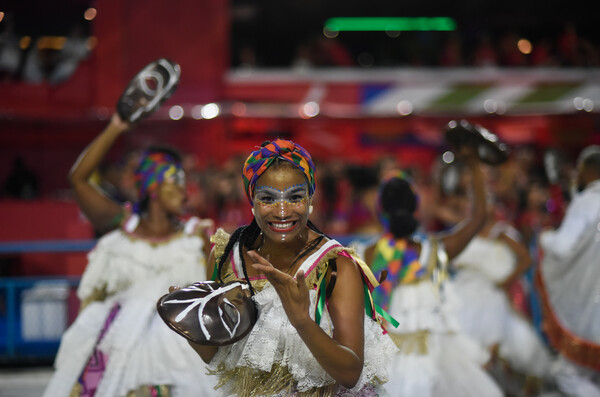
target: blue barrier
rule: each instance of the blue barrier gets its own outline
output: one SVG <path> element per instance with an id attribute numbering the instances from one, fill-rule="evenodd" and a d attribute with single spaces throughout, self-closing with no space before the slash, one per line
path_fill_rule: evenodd
<path id="1" fill-rule="evenodd" d="M 0 254 L 30 253 L 47 252 L 65 253 L 66 252 L 86 252 L 93 248 L 97 241 L 93 239 L 84 239 L 82 240 L 40 240 L 24 241 L 0 242 Z"/>
<path id="2" fill-rule="evenodd" d="M 60 336 L 42 341 L 37 341 L 25 338 L 22 333 L 23 319 L 21 314 L 24 301 L 22 295 L 28 290 L 41 284 L 48 285 L 52 283 L 67 285 L 74 289 L 80 281 L 80 277 L 48 277 L 10 277 L 0 279 L 0 361 L 17 361 L 25 359 L 52 359 L 57 352 L 60 342 Z M 87 252 L 95 246 L 97 240 L 92 239 L 83 240 L 43 240 L 0 242 L 0 254 L 47 253 Z M 366 241 L 371 239 L 373 235 L 346 235 L 342 236 L 331 236 L 345 246 L 355 241 Z M 2 314 L 2 302 L 6 308 Z"/>
<path id="3" fill-rule="evenodd" d="M 3 316 L 0 312 L 0 361 L 17 361 L 25 359 L 49 359 L 54 357 L 60 342 L 60 335 L 53 338 L 28 339 L 24 337 L 21 326 L 23 321 L 22 310 L 24 292 L 36 286 L 42 285 L 49 286 L 54 285 L 67 286 L 75 289 L 79 282 L 80 277 L 9 277 L 0 279 L 0 300 L 4 301 L 5 310 Z M 65 319 L 67 309 L 65 300 Z"/>

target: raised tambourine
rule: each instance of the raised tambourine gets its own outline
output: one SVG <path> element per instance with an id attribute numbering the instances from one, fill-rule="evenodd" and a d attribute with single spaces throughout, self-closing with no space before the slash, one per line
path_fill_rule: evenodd
<path id="1" fill-rule="evenodd" d="M 220 346 L 233 343 L 241 339 L 250 332 L 258 318 L 258 310 L 253 300 L 248 293 L 248 284 L 240 282 L 231 282 L 225 284 L 213 281 L 196 282 L 186 287 L 178 289 L 161 297 L 157 303 L 157 309 L 160 316 L 171 329 L 193 342 L 203 345 Z"/>
<path id="2" fill-rule="evenodd" d="M 491 165 L 497 165 L 505 162 L 508 158 L 508 148 L 506 144 L 500 141 L 496 135 L 480 125 L 474 125 L 465 120 L 457 121 L 453 120 L 448 123 L 445 133 L 445 140 L 456 150 L 460 150 L 461 147 L 466 146 L 476 147 L 478 156 L 481 162 Z"/>
<path id="3" fill-rule="evenodd" d="M 179 82 L 180 76 L 180 66 L 164 57 L 148 64 L 140 71 L 136 74 L 124 91 L 116 104 L 116 108 L 119 115 L 123 120 L 133 123 L 137 122 L 149 116 L 157 110 L 174 92 Z"/>

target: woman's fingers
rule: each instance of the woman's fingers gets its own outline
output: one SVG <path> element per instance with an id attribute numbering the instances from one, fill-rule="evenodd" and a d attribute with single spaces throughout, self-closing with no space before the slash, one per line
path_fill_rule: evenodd
<path id="1" fill-rule="evenodd" d="M 308 295 L 308 287 L 305 280 L 305 275 L 303 270 L 299 270 L 297 273 L 296 278 L 296 283 L 299 291 L 303 296 L 304 294 Z"/>
<path id="2" fill-rule="evenodd" d="M 289 288 L 293 286 L 299 289 L 303 293 L 302 287 L 307 290 L 304 278 L 304 271 L 299 271 L 296 279 L 290 275 L 274 267 L 271 263 L 254 251 L 248 251 L 249 256 L 256 262 L 251 265 L 256 269 L 262 271 L 272 285 L 276 287 L 285 286 Z"/>
<path id="3" fill-rule="evenodd" d="M 254 251 L 248 251 L 249 256 L 256 262 L 251 264 L 254 268 L 263 272 L 271 284 L 280 283 L 285 282 L 286 277 L 290 276 L 275 268 L 272 264 L 263 257 Z"/>
<path id="4" fill-rule="evenodd" d="M 253 250 L 249 250 L 251 251 L 248 251 L 248 255 L 254 260 L 261 265 L 273 268 L 272 264 L 263 257 Z"/>

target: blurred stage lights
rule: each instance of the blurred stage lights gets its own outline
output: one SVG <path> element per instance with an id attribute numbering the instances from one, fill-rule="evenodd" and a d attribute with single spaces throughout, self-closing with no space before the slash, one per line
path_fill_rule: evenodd
<path id="1" fill-rule="evenodd" d="M 183 117 L 184 113 L 183 107 L 178 105 L 174 105 L 176 106 L 172 106 L 169 110 L 169 115 L 170 119 L 175 120 L 179 120 Z"/>
<path id="2" fill-rule="evenodd" d="M 20 39 L 19 44 L 20 48 L 24 50 L 28 48 L 30 46 L 31 42 L 31 36 L 24 36 Z"/>
<path id="3" fill-rule="evenodd" d="M 320 107 L 318 103 L 313 101 L 311 101 L 306 103 L 300 108 L 299 113 L 300 117 L 304 119 L 310 118 L 314 117 L 318 115 L 320 111 Z"/>
<path id="4" fill-rule="evenodd" d="M 452 163 L 455 159 L 455 157 L 454 153 L 450 151 L 447 151 L 443 153 L 442 157 L 442 161 L 447 164 L 448 164 Z"/>
<path id="5" fill-rule="evenodd" d="M 402 116 L 406 116 L 411 115 L 414 109 L 413 105 L 410 101 L 406 100 L 402 100 L 397 104 L 396 108 L 398 113 Z"/>
<path id="6" fill-rule="evenodd" d="M 84 19 L 88 21 L 92 21 L 97 15 L 97 10 L 94 8 L 88 8 L 84 13 Z"/>
<path id="7" fill-rule="evenodd" d="M 483 104 L 483 107 L 486 112 L 492 114 L 504 114 L 506 111 L 506 106 L 504 102 L 503 101 L 499 101 L 492 99 L 486 99 Z"/>
<path id="8" fill-rule="evenodd" d="M 233 116 L 240 117 L 246 115 L 247 108 L 245 103 L 241 102 L 236 102 L 232 104 L 231 108 L 231 112 Z"/>
<path id="9" fill-rule="evenodd" d="M 533 48 L 532 44 L 529 40 L 525 39 L 519 39 L 517 43 L 517 46 L 520 52 L 526 55 L 531 54 Z"/>
<path id="10" fill-rule="evenodd" d="M 195 105 L 191 110 L 191 114 L 192 118 L 197 120 L 204 119 L 212 119 L 216 117 L 220 114 L 220 108 L 218 104 L 214 103 L 209 103 L 204 105 Z"/>
<path id="11" fill-rule="evenodd" d="M 214 118 L 218 116 L 220 112 L 220 110 L 219 106 L 215 103 L 211 103 L 204 105 L 201 110 L 201 114 L 204 119 L 210 119 Z"/>
<path id="12" fill-rule="evenodd" d="M 324 27 L 323 30 L 323 35 L 328 38 L 334 38 L 338 36 L 339 35 L 339 31 L 332 31 L 330 30 L 326 27 Z"/>
<path id="13" fill-rule="evenodd" d="M 456 30 L 456 23 L 454 19 L 450 17 L 335 17 L 327 20 L 324 25 L 324 30 L 332 34 L 332 32 L 351 31 L 379 31 L 390 32 L 413 31 L 451 31 Z"/>
<path id="14" fill-rule="evenodd" d="M 593 111 L 594 107 L 594 102 L 588 98 L 576 97 L 573 100 L 573 105 L 576 110 L 589 112 Z"/>

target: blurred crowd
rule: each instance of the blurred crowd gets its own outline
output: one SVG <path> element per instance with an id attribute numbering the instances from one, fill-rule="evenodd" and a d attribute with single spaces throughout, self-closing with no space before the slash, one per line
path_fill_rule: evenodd
<path id="1" fill-rule="evenodd" d="M 600 43 L 578 31 L 574 24 L 566 23 L 560 32 L 536 38 L 526 38 L 511 30 L 502 33 L 482 32 L 475 33 L 462 31 L 444 32 L 388 32 L 388 38 L 381 32 L 375 32 L 378 36 L 365 43 L 365 39 L 375 33 L 369 32 L 358 41 L 347 35 L 327 37 L 320 33 L 287 44 L 286 51 L 272 51 L 243 37 L 233 40 L 230 63 L 232 67 L 242 69 L 284 67 L 298 70 L 327 67 L 492 67 L 600 67 Z M 21 37 L 14 29 L 13 20 L 7 16 L 0 26 L 0 80 L 58 84 L 70 78 L 82 61 L 88 58 L 94 45 L 94 38 L 80 25 L 75 25 L 65 37 L 40 36 L 36 37 Z"/>
<path id="2" fill-rule="evenodd" d="M 379 182 L 400 170 L 411 177 L 419 195 L 419 217 L 425 230 L 437 231 L 449 228 L 465 217 L 466 211 L 467 182 L 458 162 L 445 163 L 441 157 L 428 168 L 417 165 L 404 165 L 401 158 L 391 155 L 381 157 L 375 164 L 355 164 L 337 160 L 316 159 L 318 188 L 315 194 L 316 205 L 312 217 L 323 231 L 332 236 L 376 234 L 381 231 L 375 208 Z M 522 146 L 514 149 L 507 162 L 499 166 L 486 168 L 489 197 L 494 203 L 499 219 L 513 223 L 527 241 L 533 241 L 543 227 L 557 226 L 562 216 L 562 208 L 567 200 L 568 186 L 557 186 L 549 184 L 544 169 L 543 161 L 544 149 L 533 146 Z M 186 172 L 187 196 L 187 212 L 191 215 L 213 219 L 216 225 L 230 232 L 251 220 L 250 206 L 245 195 L 240 174 L 245 157 L 235 156 L 222 164 L 200 167 L 197 155 L 192 153 L 184 153 L 183 166 Z M 120 161 L 104 164 L 94 176 L 97 184 L 110 196 L 122 202 L 135 200 L 134 172 L 140 152 L 134 151 L 125 155 Z"/>
<path id="3" fill-rule="evenodd" d="M 540 37 L 529 37 L 512 30 L 501 32 L 484 31 L 475 33 L 467 31 L 439 32 L 362 32 L 360 40 L 351 34 L 341 33 L 331 38 L 320 34 L 303 39 L 294 45 L 293 54 L 280 53 L 274 54 L 265 51 L 262 46 L 250 43 L 240 44 L 234 43 L 233 66 L 242 68 L 263 67 L 291 67 L 297 69 L 327 67 L 507 67 L 596 67 L 600 65 L 600 42 L 580 32 L 575 24 L 566 23 L 560 30 L 554 33 L 545 32 Z"/>
<path id="4" fill-rule="evenodd" d="M 41 35 L 31 36 L 18 33 L 13 15 L 7 14 L 0 21 L 0 82 L 19 81 L 30 83 L 37 83 L 48 82 L 52 84 L 59 84 L 69 79 L 75 72 L 81 62 L 88 58 L 94 43 L 83 24 L 74 24 L 66 36 L 45 36 Z"/>

